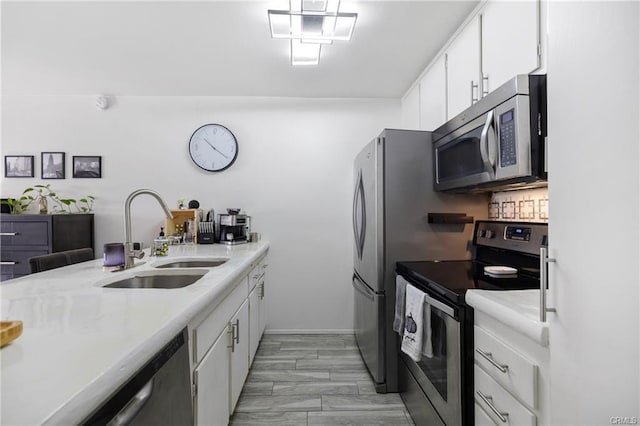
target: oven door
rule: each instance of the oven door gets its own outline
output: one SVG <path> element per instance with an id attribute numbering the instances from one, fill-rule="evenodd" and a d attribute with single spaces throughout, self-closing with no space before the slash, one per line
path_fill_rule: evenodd
<path id="1" fill-rule="evenodd" d="M 404 354 L 403 358 L 409 369 L 445 424 L 449 426 L 462 425 L 461 352 L 461 326 L 456 309 L 427 295 L 426 300 L 430 307 L 425 306 L 425 315 L 430 315 L 432 357 L 422 356 L 421 360 L 416 362 Z"/>

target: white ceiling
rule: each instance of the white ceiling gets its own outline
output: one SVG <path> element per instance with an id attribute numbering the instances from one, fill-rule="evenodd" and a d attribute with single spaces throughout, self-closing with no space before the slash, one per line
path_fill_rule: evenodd
<path id="1" fill-rule="evenodd" d="M 342 0 L 341 11 L 358 12 L 358 19 L 352 40 L 323 47 L 319 67 L 291 67 L 289 55 L 289 41 L 270 39 L 267 9 L 287 9 L 288 0 L 258 1 L 227 1 L 55 2 L 2 1 L 2 90 L 4 94 L 74 95 L 104 93 L 112 95 L 364 97 L 400 98 L 406 90 L 476 5 L 477 1 L 369 1 Z"/>

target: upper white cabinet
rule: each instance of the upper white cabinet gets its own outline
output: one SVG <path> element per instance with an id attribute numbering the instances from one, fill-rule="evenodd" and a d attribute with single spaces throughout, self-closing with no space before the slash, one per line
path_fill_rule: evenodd
<path id="1" fill-rule="evenodd" d="M 480 17 L 478 16 L 471 20 L 452 42 L 446 52 L 446 64 L 447 89 L 448 119 L 452 118 L 470 106 L 479 99 L 480 91 L 480 67 L 481 61 L 480 54 L 481 50 L 480 39 Z"/>
<path id="2" fill-rule="evenodd" d="M 429 69 L 420 82 L 420 129 L 433 130 L 445 123 L 447 118 L 446 105 L 446 71 L 445 56 L 441 55 L 438 59 Z"/>
<path id="3" fill-rule="evenodd" d="M 401 113 L 402 127 L 406 129 L 411 129 L 415 130 L 420 129 L 420 88 L 417 83 L 410 92 L 403 98 L 401 106 Z"/>
<path id="4" fill-rule="evenodd" d="M 473 15 L 444 49 L 443 53 L 430 63 L 428 70 L 402 100 L 403 127 L 433 130 L 457 115 L 487 94 L 518 74 L 527 74 L 539 69 L 544 62 L 540 29 L 540 0 L 504 1 L 490 0 L 480 9 L 475 10 Z"/>
<path id="5" fill-rule="evenodd" d="M 527 74 L 539 68 L 540 62 L 539 0 L 526 0 L 522 1 L 489 1 L 481 12 L 482 56 L 483 94 L 490 92 L 518 74 Z"/>

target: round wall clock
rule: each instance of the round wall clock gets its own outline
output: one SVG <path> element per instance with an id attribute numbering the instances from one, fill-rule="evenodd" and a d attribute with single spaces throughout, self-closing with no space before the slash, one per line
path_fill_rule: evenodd
<path id="1" fill-rule="evenodd" d="M 199 167 L 207 171 L 215 172 L 222 171 L 228 168 L 233 164 L 237 157 L 238 151 L 238 146 L 236 138 L 230 130 L 223 126 L 218 124 L 206 124 L 197 129 L 192 135 L 189 142 L 189 151 L 192 161 Z"/>

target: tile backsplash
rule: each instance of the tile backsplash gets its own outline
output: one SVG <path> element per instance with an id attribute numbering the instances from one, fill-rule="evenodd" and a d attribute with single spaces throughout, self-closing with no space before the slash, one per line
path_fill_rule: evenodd
<path id="1" fill-rule="evenodd" d="M 491 199 L 488 205 L 488 215 L 490 220 L 520 221 L 527 222 L 548 222 L 548 188 L 537 188 L 531 189 L 514 191 L 498 192 L 492 194 Z"/>

